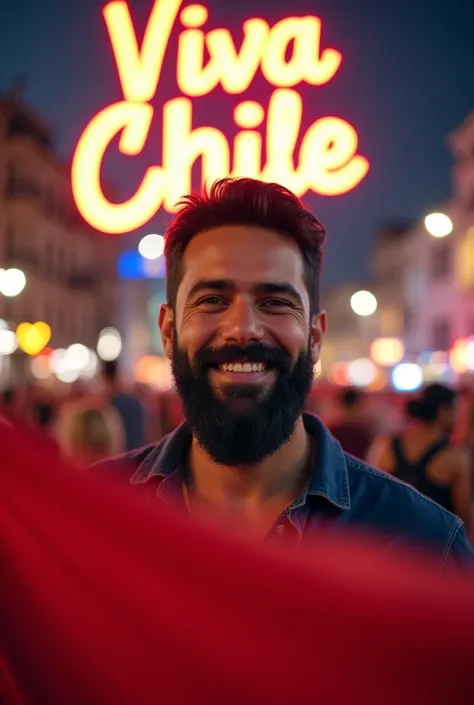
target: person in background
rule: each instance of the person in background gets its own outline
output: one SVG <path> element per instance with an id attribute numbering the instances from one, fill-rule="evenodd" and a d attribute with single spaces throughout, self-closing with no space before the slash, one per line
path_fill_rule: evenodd
<path id="1" fill-rule="evenodd" d="M 43 400 L 37 400 L 33 405 L 31 411 L 31 420 L 35 428 L 39 430 L 41 434 L 43 442 L 45 442 L 50 446 L 53 451 L 58 452 L 59 450 L 57 441 L 55 437 L 55 430 L 54 426 L 55 418 L 55 410 L 54 406 L 51 402 Z"/>
<path id="2" fill-rule="evenodd" d="M 468 530 L 471 518 L 472 475 L 469 454 L 465 448 L 453 446 L 450 440 L 456 417 L 456 392 L 445 386 L 438 383 L 425 387 L 418 399 L 409 401 L 407 405 L 407 414 L 413 422 L 401 435 L 376 440 L 369 454 L 368 462 L 376 467 L 413 486 L 423 494 L 450 511 L 457 514 L 465 523 Z"/>
<path id="3" fill-rule="evenodd" d="M 144 406 L 137 396 L 123 390 L 119 378 L 117 361 L 108 361 L 104 363 L 102 370 L 102 376 L 105 386 L 105 391 L 107 400 L 116 411 L 120 417 L 123 425 L 125 436 L 125 450 L 130 451 L 135 450 L 145 445 L 146 441 L 146 415 Z"/>
<path id="4" fill-rule="evenodd" d="M 14 389 L 10 388 L 4 389 L 1 395 L 0 408 L 0 412 L 2 416 L 6 419 L 10 421 L 15 421 L 17 414 L 17 395 Z"/>
<path id="5" fill-rule="evenodd" d="M 464 449 L 468 455 L 468 459 L 470 467 L 471 477 L 471 489 L 470 506 L 471 510 L 470 531 L 469 536 L 472 544 L 474 545 L 474 400 L 470 395 L 465 400 L 464 416 L 460 434 L 457 440 L 460 447 Z"/>
<path id="6" fill-rule="evenodd" d="M 34 425 L 38 428 L 48 433 L 52 428 L 55 414 L 53 405 L 49 402 L 45 401 L 36 401 L 32 408 L 32 417 Z"/>
<path id="7" fill-rule="evenodd" d="M 340 396 L 341 414 L 339 421 L 330 428 L 331 433 L 341 445 L 344 451 L 360 459 L 366 458 L 374 438 L 370 430 L 369 423 L 363 416 L 364 397 L 360 392 L 354 389 L 347 389 L 342 392 Z"/>
<path id="8" fill-rule="evenodd" d="M 77 466 L 84 467 L 102 460 L 112 454 L 118 454 L 124 452 L 124 432 L 119 415 L 113 408 L 84 401 L 66 406 L 60 415 L 57 431 L 57 438 L 63 455 Z"/>

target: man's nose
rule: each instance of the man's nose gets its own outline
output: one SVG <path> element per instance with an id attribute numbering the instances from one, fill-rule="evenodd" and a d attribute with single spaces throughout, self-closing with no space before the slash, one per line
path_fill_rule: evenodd
<path id="1" fill-rule="evenodd" d="M 222 323 L 221 333 L 224 340 L 228 343 L 232 343 L 244 346 L 249 343 L 262 340 L 264 333 L 264 328 L 258 311 L 251 301 L 243 297 L 234 300 L 228 309 Z"/>

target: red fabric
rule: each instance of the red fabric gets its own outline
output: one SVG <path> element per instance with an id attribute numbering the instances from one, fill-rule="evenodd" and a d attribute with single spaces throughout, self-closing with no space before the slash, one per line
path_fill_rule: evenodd
<path id="1" fill-rule="evenodd" d="M 314 704 L 323 705 L 473 705 L 474 583 L 436 578 L 430 567 L 411 561 L 392 561 L 352 540 L 341 546 L 321 536 L 317 546 L 293 557 L 266 546 L 251 546 L 194 526 L 159 503 L 147 503 L 130 487 L 124 488 L 63 466 L 17 434 L 0 427 L 0 691 L 3 703 L 50 705 L 252 705 Z"/>

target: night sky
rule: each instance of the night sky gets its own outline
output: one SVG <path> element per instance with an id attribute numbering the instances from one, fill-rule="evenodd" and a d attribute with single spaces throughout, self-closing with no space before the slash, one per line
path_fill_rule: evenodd
<path id="1" fill-rule="evenodd" d="M 323 116 L 336 115 L 353 124 L 359 134 L 359 152 L 369 158 L 372 168 L 363 183 L 350 193 L 333 199 L 309 195 L 305 200 L 328 228 L 326 283 L 360 279 L 367 274 L 371 242 L 378 224 L 389 218 L 419 218 L 450 193 L 449 176 L 450 158 L 444 138 L 474 107 L 474 3 L 463 0 L 402 0 L 386 3 L 381 0 L 297 0 L 290 3 L 277 0 L 242 0 L 238 2 L 207 0 L 210 16 L 206 29 L 227 25 L 238 40 L 243 20 L 260 15 L 272 24 L 287 15 L 314 14 L 322 18 L 322 47 L 332 47 L 343 53 L 343 64 L 331 82 L 322 87 L 298 86 L 304 101 L 304 126 Z M 83 127 L 98 110 L 122 98 L 118 78 L 101 11 L 103 0 L 0 0 L 0 89 L 6 89 L 13 78 L 23 75 L 27 80 L 26 100 L 42 113 L 55 130 L 57 152 L 68 161 Z M 151 133 L 156 143 L 149 145 L 142 159 L 109 158 L 107 175 L 125 197 L 133 193 L 150 159 L 159 164 L 161 132 L 159 118 Z M 203 124 L 211 100 L 214 107 L 212 124 L 225 132 L 232 129 L 232 108 L 240 99 L 260 99 L 263 104 L 271 91 L 258 79 L 242 97 L 227 98 L 218 88 L 195 113 L 195 125 Z M 154 105 L 178 95 L 174 81 L 175 43 L 170 49 Z M 140 38 L 154 0 L 131 0 L 130 4 Z M 168 215 L 161 213 L 146 227 L 145 232 L 160 232 Z"/>

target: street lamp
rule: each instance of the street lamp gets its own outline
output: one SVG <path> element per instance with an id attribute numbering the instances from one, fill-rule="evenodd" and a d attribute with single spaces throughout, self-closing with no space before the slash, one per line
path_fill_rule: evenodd
<path id="1" fill-rule="evenodd" d="M 369 291 L 362 290 L 355 293 L 351 298 L 350 302 L 353 312 L 360 316 L 371 316 L 377 309 L 377 298 Z"/>
<path id="2" fill-rule="evenodd" d="M 450 217 L 443 213 L 435 212 L 437 213 L 432 213 L 426 216 L 424 220 L 425 227 L 427 231 L 432 237 L 439 238 L 443 238 L 449 235 L 453 229 L 453 224 Z"/>

